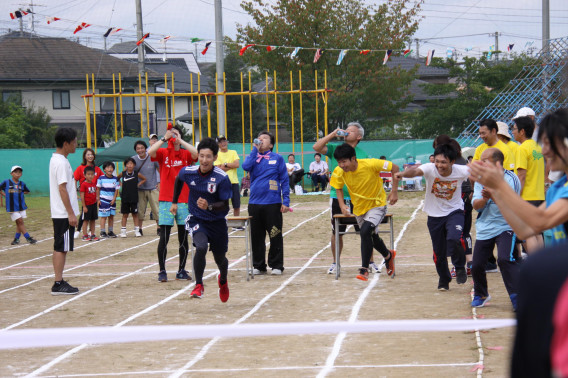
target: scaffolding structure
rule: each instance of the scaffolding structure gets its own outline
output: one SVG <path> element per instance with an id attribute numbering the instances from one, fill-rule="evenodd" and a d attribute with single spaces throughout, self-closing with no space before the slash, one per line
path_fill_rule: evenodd
<path id="1" fill-rule="evenodd" d="M 478 136 L 479 121 L 489 118 L 512 125 L 512 118 L 521 107 L 529 107 L 534 110 L 536 114 L 535 120 L 537 124 L 548 112 L 568 106 L 568 93 L 562 89 L 568 85 L 568 37 L 550 40 L 548 45 L 537 54 L 537 64 L 523 67 L 521 71 L 509 84 L 479 115 L 460 135 L 457 139 L 462 147 L 475 147 L 483 142 Z"/>

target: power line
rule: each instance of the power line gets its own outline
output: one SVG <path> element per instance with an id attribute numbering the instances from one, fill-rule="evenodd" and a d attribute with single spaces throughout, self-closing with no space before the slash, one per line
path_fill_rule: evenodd
<path id="1" fill-rule="evenodd" d="M 468 5 L 445 4 L 438 3 L 434 3 L 428 2 L 427 5 L 451 7 L 456 7 L 454 8 L 463 7 L 461 8 L 471 7 Z M 501 7 L 492 7 L 480 6 L 476 6 L 476 8 L 481 9 L 507 10 L 520 10 L 519 8 Z M 539 8 L 522 8 L 522 11 L 536 11 L 540 12 L 543 10 Z M 565 9 L 554 9 L 556 10 L 551 9 L 551 12 L 568 12 L 568 9 L 564 10 Z"/>

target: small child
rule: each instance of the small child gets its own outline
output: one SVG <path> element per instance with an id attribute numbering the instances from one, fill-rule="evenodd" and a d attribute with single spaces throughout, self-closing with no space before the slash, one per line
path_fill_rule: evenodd
<path id="1" fill-rule="evenodd" d="M 116 238 L 117 236 L 113 231 L 113 222 L 116 211 L 116 199 L 118 195 L 120 187 L 120 184 L 117 178 L 114 174 L 115 166 L 113 162 L 109 161 L 103 163 L 103 170 L 106 175 L 99 177 L 97 184 L 97 200 L 99 208 L 98 215 L 101 219 L 100 224 L 100 238 Z M 105 225 L 108 217 L 108 235 L 105 230 Z"/>
<path id="2" fill-rule="evenodd" d="M 80 195 L 83 208 L 82 217 L 83 222 L 89 222 L 83 228 L 83 241 L 97 241 L 100 239 L 94 234 L 95 226 L 95 222 L 98 218 L 97 209 L 97 187 L 95 182 L 93 182 L 95 175 L 95 168 L 92 166 L 86 166 L 84 169 L 85 180 L 80 184 Z M 91 235 L 88 234 L 88 229 L 90 229 Z"/>
<path id="3" fill-rule="evenodd" d="M 138 206 L 138 187 L 144 184 L 146 180 L 145 176 L 134 170 L 136 163 L 133 158 L 129 157 L 124 162 L 125 170 L 116 177 L 120 180 L 122 177 L 121 210 L 122 215 L 121 232 L 120 236 L 126 239 L 126 227 L 128 216 L 128 214 L 132 214 L 133 221 L 135 226 L 135 237 L 141 237 L 142 235 L 139 230 L 138 213 L 137 204 Z"/>
<path id="4" fill-rule="evenodd" d="M 12 179 L 5 180 L 0 185 L 0 191 L 1 195 L 6 197 L 6 209 L 9 214 L 10 212 L 11 220 L 16 222 L 16 229 L 15 238 L 10 245 L 16 245 L 20 243 L 20 235 L 23 234 L 27 241 L 31 244 L 35 244 L 37 241 L 27 233 L 24 223 L 24 218 L 27 218 L 26 211 L 27 207 L 25 202 L 24 195 L 30 192 L 28 188 L 24 182 L 18 180 L 22 177 L 23 169 L 19 166 L 16 165 L 11 168 Z"/>

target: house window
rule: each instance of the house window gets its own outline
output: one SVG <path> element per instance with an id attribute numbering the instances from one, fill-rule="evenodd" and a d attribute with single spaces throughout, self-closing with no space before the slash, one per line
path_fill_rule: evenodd
<path id="1" fill-rule="evenodd" d="M 2 101 L 5 102 L 13 102 L 17 104 L 21 104 L 21 91 L 17 90 L 4 90 L 2 93 Z"/>
<path id="2" fill-rule="evenodd" d="M 70 109 L 70 98 L 69 91 L 61 90 L 54 90 L 53 93 L 53 108 L 56 109 Z"/>
<path id="3" fill-rule="evenodd" d="M 114 101 L 112 97 L 100 97 L 100 108 L 101 112 L 114 113 Z M 132 97 L 122 97 L 122 109 L 124 113 L 129 112 L 135 112 L 135 100 L 138 98 Z M 118 96 L 116 98 L 116 110 L 118 114 L 120 111 L 120 100 Z M 112 90 L 101 90 L 100 93 L 103 94 L 113 94 Z M 134 93 L 134 90 L 125 89 L 122 93 Z"/>

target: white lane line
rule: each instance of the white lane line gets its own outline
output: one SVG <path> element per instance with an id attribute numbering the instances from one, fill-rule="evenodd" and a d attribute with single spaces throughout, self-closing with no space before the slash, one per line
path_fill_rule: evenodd
<path id="1" fill-rule="evenodd" d="M 476 342 L 478 350 L 479 356 L 478 362 L 476 364 L 477 370 L 476 368 L 476 373 L 477 377 L 481 378 L 483 374 L 484 366 L 484 352 L 479 329 L 476 329 L 475 332 Z M 474 320 L 478 320 L 477 312 L 475 307 L 472 307 L 472 314 Z M 474 295 L 474 291 L 473 287 L 470 294 L 471 300 L 473 300 Z"/>
<path id="2" fill-rule="evenodd" d="M 335 340 L 333 348 L 331 352 L 327 357 L 325 365 L 316 377 L 320 378 L 325 378 L 334 368 L 335 361 L 341 349 L 344 340 L 346 336 L 345 332 L 342 333 L 338 334 Z M 354 322 L 357 318 L 359 312 L 364 300 L 368 295 L 370 291 L 377 283 L 379 275 L 375 274 L 375 275 L 368 286 L 360 295 L 358 300 L 355 304 L 350 315 L 349 322 Z M 422 207 L 424 203 L 423 199 L 416 209 L 415 209 L 410 218 L 404 225 L 399 234 L 395 240 L 394 245 L 396 251 L 398 244 L 410 223 L 415 219 L 418 212 Z"/>
<path id="3" fill-rule="evenodd" d="M 196 284 L 192 283 L 186 287 L 155 304 L 135 314 L 115 325 L 115 327 L 120 327 L 129 322 L 166 303 L 192 288 Z M 51 368 L 68 357 L 87 347 L 90 344 L 82 344 L 69 350 L 53 360 L 46 364 L 45 364 L 29 374 L 25 377 L 35 377 Z M 301 222 L 283 234 L 283 237 L 287 235 L 300 227 L 304 224 L 330 211 L 327 209 L 315 216 Z M 94 288 L 82 294 L 84 295 L 89 292 L 96 290 L 101 287 L 106 286 L 111 282 L 115 282 L 126 277 L 118 278 L 96 288 Z M 231 267 L 239 263 L 247 257 L 244 255 L 240 258 L 228 266 Z M 214 272 L 204 277 L 204 280 L 216 276 L 217 272 Z M 71 302 L 74 298 L 61 303 L 62 305 Z M 61 306 L 53 306 L 49 311 L 55 308 Z M 138 272 L 136 271 L 129 275 L 129 276 Z M 38 316 L 46 312 L 45 311 L 37 315 Z M 83 295 L 79 294 L 76 298 Z M 157 263 L 152 265 L 153 266 L 157 265 Z M 14 327 L 6 328 L 9 329 Z M 138 270 L 143 270 L 144 268 Z"/>

